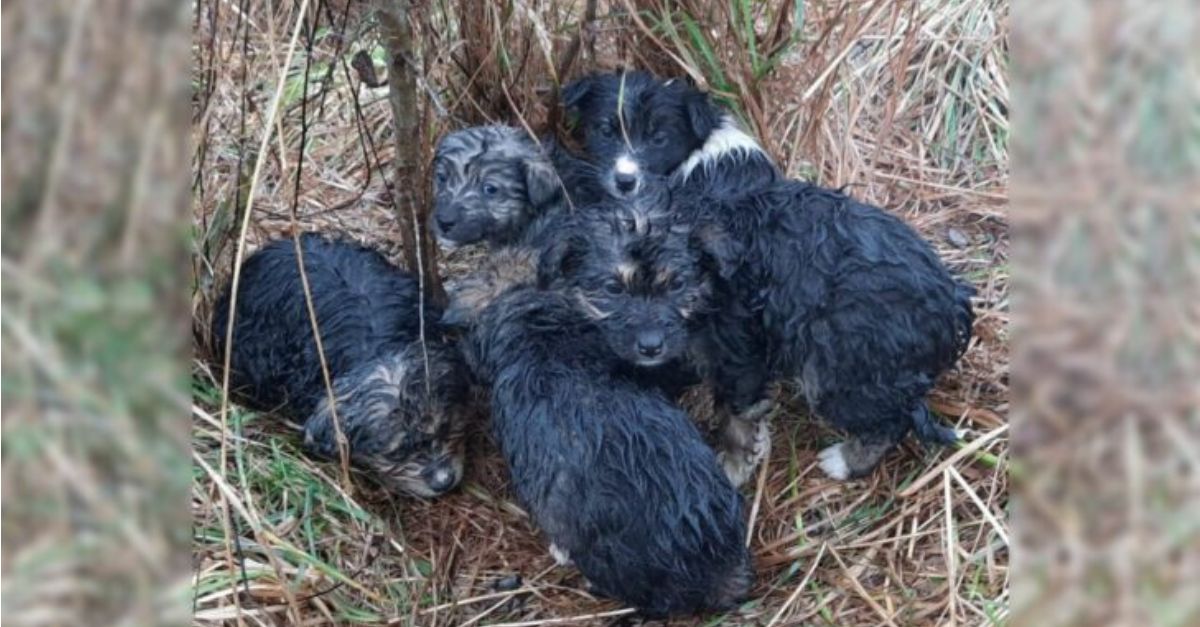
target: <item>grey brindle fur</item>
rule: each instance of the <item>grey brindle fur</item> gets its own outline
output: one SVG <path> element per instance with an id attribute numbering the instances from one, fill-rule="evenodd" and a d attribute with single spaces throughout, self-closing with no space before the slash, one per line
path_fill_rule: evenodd
<path id="1" fill-rule="evenodd" d="M 522 129 L 495 125 L 466 128 L 446 135 L 438 145 L 434 163 L 435 227 L 439 243 L 445 250 L 485 240 L 494 247 L 512 243 L 519 238 L 533 220 L 560 207 L 564 203 L 563 184 L 553 166 L 548 151 Z"/>

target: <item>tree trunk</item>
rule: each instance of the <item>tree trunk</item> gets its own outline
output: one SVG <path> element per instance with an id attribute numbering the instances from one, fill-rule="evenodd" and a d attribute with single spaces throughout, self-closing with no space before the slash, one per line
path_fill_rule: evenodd
<path id="1" fill-rule="evenodd" d="M 432 302 L 440 305 L 445 303 L 445 295 L 436 262 L 437 250 L 429 229 L 429 194 L 424 192 L 428 183 L 422 163 L 421 116 L 418 107 L 415 44 L 410 20 L 411 0 L 373 0 L 383 42 L 388 54 L 388 70 L 389 98 L 393 114 L 395 149 L 394 174 L 391 195 L 400 226 L 405 267 L 410 271 L 423 277 L 426 295 Z"/>

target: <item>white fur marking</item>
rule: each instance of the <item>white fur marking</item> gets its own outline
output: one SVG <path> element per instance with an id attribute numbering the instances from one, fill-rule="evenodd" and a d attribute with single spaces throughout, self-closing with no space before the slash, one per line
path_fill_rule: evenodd
<path id="1" fill-rule="evenodd" d="M 616 160 L 615 167 L 616 173 L 634 175 L 639 172 L 639 166 L 633 159 L 626 155 L 622 155 Z"/>
<path id="2" fill-rule="evenodd" d="M 685 180 L 697 168 L 709 167 L 724 157 L 741 153 L 755 152 L 762 153 L 762 148 L 754 138 L 739 128 L 737 123 L 731 116 L 725 116 L 720 126 L 710 134 L 708 138 L 702 146 L 691 154 L 688 159 L 681 164 L 677 170 L 678 174 Z"/>
<path id="3" fill-rule="evenodd" d="M 549 552 L 555 561 L 559 566 L 568 566 L 571 562 L 569 554 L 556 545 L 552 543 L 549 548 Z"/>
<path id="4" fill-rule="evenodd" d="M 819 466 L 826 475 L 836 480 L 843 481 L 849 477 L 850 471 L 843 452 L 844 443 L 839 443 L 824 449 L 818 454 Z"/>

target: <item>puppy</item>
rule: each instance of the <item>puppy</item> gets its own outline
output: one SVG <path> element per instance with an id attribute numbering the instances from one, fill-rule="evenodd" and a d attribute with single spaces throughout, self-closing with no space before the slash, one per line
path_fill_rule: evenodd
<path id="1" fill-rule="evenodd" d="M 697 337 L 696 352 L 714 387 L 714 395 L 725 422 L 720 445 L 724 467 L 736 485 L 745 481 L 768 451 L 768 384 L 779 377 L 799 381 L 813 410 L 850 434 L 850 439 L 820 452 L 821 468 L 838 480 L 867 474 L 911 428 L 928 442 L 949 443 L 956 434 L 934 422 L 923 399 L 940 373 L 950 368 L 966 348 L 973 318 L 970 302 L 973 289 L 953 278 L 929 245 L 904 223 L 880 209 L 817 186 L 782 179 L 760 148 L 702 93 L 675 80 L 661 82 L 644 73 L 592 76 L 566 89 L 565 99 L 581 113 L 587 149 L 602 171 L 612 171 L 614 193 L 625 191 L 615 182 L 622 171 L 635 173 L 633 190 L 642 182 L 644 170 L 671 176 L 673 192 L 672 209 L 683 221 L 717 223 L 732 241 L 723 264 L 734 270 L 719 274 L 713 301 L 718 308 Z M 619 142 L 612 137 L 614 119 L 625 128 Z M 624 93 L 619 108 L 614 89 Z"/>
<path id="2" fill-rule="evenodd" d="M 686 355 L 692 335 L 701 328 L 709 312 L 714 277 L 732 269 L 724 265 L 722 232 L 681 222 L 670 210 L 670 196 L 663 177 L 649 176 L 630 199 L 595 204 L 579 212 L 574 223 L 555 230 L 561 236 L 543 248 L 539 258 L 539 285 L 546 289 L 562 290 L 570 294 L 577 308 L 598 327 L 613 354 L 629 369 L 629 374 L 675 397 L 700 380 Z"/>
<path id="3" fill-rule="evenodd" d="M 573 561 L 597 593 L 620 600 L 651 617 L 729 608 L 745 595 L 752 580 L 741 497 L 723 474 L 711 449 L 707 447 L 688 416 L 658 393 L 617 374 L 609 343 L 593 321 L 581 313 L 570 295 L 525 286 L 504 293 L 482 311 L 465 344 L 467 360 L 477 377 L 489 387 L 494 434 L 509 466 L 516 494 L 551 543 L 551 551 L 561 563 Z"/>
<path id="4" fill-rule="evenodd" d="M 736 196 L 767 187 L 782 178 L 776 166 L 752 137 L 740 129 L 735 119 L 715 105 L 707 94 L 695 89 L 679 78 L 662 81 L 645 72 L 616 72 L 585 77 L 567 86 L 563 93 L 563 104 L 579 118 L 576 126 L 601 188 L 614 198 L 625 198 L 636 193 L 648 174 L 673 177 L 675 186 L 686 183 L 716 197 Z M 579 177 L 588 175 L 586 168 L 576 167 Z"/>
<path id="5" fill-rule="evenodd" d="M 552 140 L 536 141 L 522 128 L 494 125 L 469 128 L 447 134 L 439 143 L 434 160 L 435 228 L 440 247 L 447 250 L 483 241 L 495 248 L 516 243 L 528 232 L 540 233 L 541 229 L 530 227 L 540 219 L 551 218 L 567 207 L 589 203 L 604 194 L 590 182 L 595 180 L 590 164 L 573 157 Z"/>
<path id="6" fill-rule="evenodd" d="M 437 308 L 426 306 L 426 345 L 421 346 L 417 279 L 391 265 L 379 253 L 352 243 L 326 239 L 318 234 L 304 234 L 299 241 L 336 403 L 330 404 L 311 325 L 293 240 L 277 240 L 264 246 L 243 264 L 230 358 L 232 388 L 247 405 L 265 411 L 280 410 L 305 423 L 305 448 L 314 455 L 338 458 L 334 413 L 349 444 L 349 461 L 372 472 L 384 484 L 397 491 L 430 498 L 455 487 L 462 474 L 462 450 L 457 437 L 467 396 L 467 376 L 458 350 L 444 339 Z M 216 308 L 211 335 L 218 362 L 223 362 L 230 296 L 228 288 Z"/>

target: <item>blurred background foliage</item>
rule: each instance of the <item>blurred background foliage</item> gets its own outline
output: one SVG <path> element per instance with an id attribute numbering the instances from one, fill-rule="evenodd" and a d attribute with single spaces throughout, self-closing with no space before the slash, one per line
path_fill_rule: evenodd
<path id="1" fill-rule="evenodd" d="M 5 624 L 154 624 L 187 620 L 187 548 L 190 538 L 186 494 L 190 478 L 188 456 L 188 336 L 185 258 L 190 235 L 181 211 L 186 205 L 186 139 L 176 131 L 186 124 L 187 73 L 186 10 L 175 2 L 49 2 L 5 3 L 3 11 L 3 232 L 2 236 L 3 360 L 0 387 L 3 397 L 3 617 Z"/>

